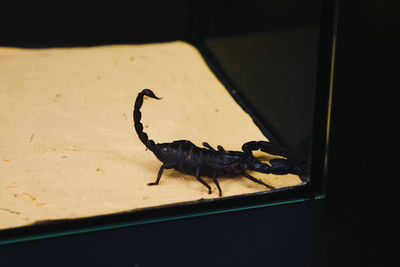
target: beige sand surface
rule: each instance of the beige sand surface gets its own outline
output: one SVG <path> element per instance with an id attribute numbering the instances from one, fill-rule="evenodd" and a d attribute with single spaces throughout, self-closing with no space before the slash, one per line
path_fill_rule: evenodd
<path id="1" fill-rule="evenodd" d="M 198 51 L 189 44 L 180 41 L 171 43 L 83 48 L 31 49 L 0 48 L 0 229 L 26 225 L 43 220 L 83 217 L 206 198 L 218 198 L 218 191 L 208 178 L 214 193 L 209 195 L 205 187 L 192 177 L 173 170 L 166 170 L 159 185 L 151 187 L 145 185 L 154 180 L 161 164 L 150 151 L 146 151 L 134 131 L 132 120 L 133 103 L 138 92 L 144 88 L 151 88 L 162 100 L 145 99 L 142 111 L 142 121 L 149 136 L 157 142 L 168 142 L 181 139 L 188 139 L 200 146 L 204 140 L 213 146 L 222 145 L 227 149 L 239 150 L 244 142 L 254 140 L 266 140 L 249 116 L 234 101 L 207 66 Z M 242 177 L 232 179 L 220 179 L 223 195 L 228 196 L 263 191 L 267 189 Z M 280 176 L 251 173 L 255 176 L 276 187 L 282 187 L 299 184 L 301 179 L 293 175 Z"/>

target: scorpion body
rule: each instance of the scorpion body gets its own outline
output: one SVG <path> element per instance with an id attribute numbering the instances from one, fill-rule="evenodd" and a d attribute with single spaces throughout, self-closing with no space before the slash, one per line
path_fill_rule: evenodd
<path id="1" fill-rule="evenodd" d="M 211 178 L 218 188 L 219 196 L 222 196 L 222 191 L 217 179 L 219 177 L 232 177 L 243 176 L 252 181 L 265 186 L 271 190 L 275 188 L 260 181 L 246 172 L 248 170 L 258 171 L 263 173 L 282 174 L 292 173 L 299 174 L 300 170 L 290 158 L 289 152 L 285 149 L 273 143 L 262 141 L 252 141 L 245 143 L 242 147 L 242 151 L 227 151 L 221 146 L 217 146 L 217 150 L 204 141 L 203 144 L 204 148 L 199 147 L 187 140 L 180 140 L 169 143 L 156 143 L 152 140 L 148 138 L 148 136 L 143 130 L 143 126 L 141 122 L 141 114 L 140 109 L 143 103 L 144 95 L 154 99 L 160 99 L 149 89 L 144 89 L 138 95 L 136 99 L 133 114 L 135 129 L 141 142 L 163 163 L 160 168 L 155 182 L 148 183 L 150 186 L 158 184 L 164 170 L 173 168 L 181 172 L 192 175 L 208 189 L 208 193 L 211 194 L 211 187 L 201 176 L 206 176 Z M 263 163 L 251 153 L 255 150 L 260 150 L 267 153 L 287 157 L 284 159 L 278 158 L 270 160 L 270 165 Z"/>

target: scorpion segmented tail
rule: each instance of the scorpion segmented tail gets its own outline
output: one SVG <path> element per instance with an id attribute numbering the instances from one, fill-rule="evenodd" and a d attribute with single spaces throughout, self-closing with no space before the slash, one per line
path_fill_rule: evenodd
<path id="1" fill-rule="evenodd" d="M 143 101 L 143 97 L 146 96 L 157 99 L 162 99 L 155 96 L 155 94 L 149 89 L 143 89 L 138 95 L 136 99 L 133 113 L 133 117 L 136 133 L 137 131 L 138 136 L 141 141 L 146 147 L 148 150 L 153 151 L 155 147 L 155 143 L 153 140 L 149 140 L 148 135 L 144 132 L 143 131 L 143 125 L 140 121 L 141 119 L 141 115 L 140 108 L 142 107 Z"/>

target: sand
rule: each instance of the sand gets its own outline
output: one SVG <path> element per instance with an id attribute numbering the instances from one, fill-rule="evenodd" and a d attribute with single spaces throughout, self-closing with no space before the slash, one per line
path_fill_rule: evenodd
<path id="1" fill-rule="evenodd" d="M 119 45 L 83 48 L 23 49 L 11 48 L 0 48 L 0 229 L 23 226 L 44 220 L 85 217 L 208 198 L 219 198 L 217 187 L 209 179 L 205 178 L 212 188 L 212 194 L 192 176 L 180 173 L 175 170 L 165 170 L 159 185 L 150 187 L 147 183 L 154 181 L 161 163 L 139 140 L 134 130 L 132 119 L 133 104 L 138 92 L 145 88 L 151 88 L 162 100 L 145 99 L 142 109 L 142 122 L 149 137 L 159 143 L 187 138 L 200 147 L 204 140 L 214 147 L 220 145 L 230 150 L 240 150 L 243 143 L 253 140 L 267 140 L 248 115 L 233 99 L 209 68 L 196 48 L 184 42 L 177 41 L 168 43 L 136 45 Z M 232 179 L 224 178 L 219 179 L 224 197 L 264 191 L 269 189 L 242 177 Z M 278 188 L 300 184 L 301 180 L 296 175 L 271 175 L 252 172 L 259 179 Z"/>

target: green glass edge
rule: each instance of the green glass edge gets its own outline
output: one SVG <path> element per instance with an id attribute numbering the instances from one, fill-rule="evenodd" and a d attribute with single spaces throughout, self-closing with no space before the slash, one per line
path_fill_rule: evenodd
<path id="1" fill-rule="evenodd" d="M 227 209 L 223 209 L 212 211 L 192 213 L 176 216 L 162 217 L 153 219 L 141 220 L 131 222 L 123 223 L 112 224 L 104 226 L 93 227 L 75 230 L 71 230 L 65 231 L 46 234 L 41 234 L 19 238 L 0 240 L 0 245 L 10 244 L 41 239 L 64 236 L 83 233 L 107 230 L 126 227 L 145 224 L 176 220 L 196 217 L 200 216 L 209 215 L 239 211 L 252 209 L 279 205 L 296 203 L 314 199 L 317 200 L 322 199 L 326 196 L 323 195 L 319 195 L 312 198 L 303 198 L 291 200 L 273 202 L 260 204 L 256 205 L 237 207 Z"/>

